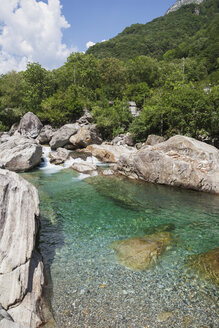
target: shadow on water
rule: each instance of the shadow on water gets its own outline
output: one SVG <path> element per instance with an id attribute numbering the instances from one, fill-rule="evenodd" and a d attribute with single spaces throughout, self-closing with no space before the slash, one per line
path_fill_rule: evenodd
<path id="1" fill-rule="evenodd" d="M 53 284 L 51 272 L 51 266 L 55 258 L 56 253 L 57 249 L 61 249 L 64 244 L 64 236 L 62 232 L 62 217 L 57 214 L 55 201 L 53 201 L 52 196 L 49 191 L 46 187 L 47 182 L 49 186 L 51 182 L 56 176 L 50 174 L 45 176 L 45 173 L 39 170 L 35 170 L 30 172 L 21 174 L 24 178 L 34 185 L 38 189 L 40 200 L 40 224 L 37 236 L 36 243 L 36 249 L 42 257 L 44 265 L 45 284 L 43 292 L 43 300 L 45 307 L 44 312 L 45 318 L 49 320 L 44 327 L 52 328 L 55 324 L 50 314 L 51 313 L 53 317 L 53 310 L 51 305 L 51 301 L 53 297 Z M 46 308 L 48 308 L 50 313 L 49 314 Z"/>

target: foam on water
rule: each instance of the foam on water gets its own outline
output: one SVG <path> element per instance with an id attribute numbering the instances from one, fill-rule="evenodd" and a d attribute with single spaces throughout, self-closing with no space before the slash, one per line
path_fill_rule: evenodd
<path id="1" fill-rule="evenodd" d="M 98 160 L 96 157 L 92 156 L 86 158 L 86 160 L 80 159 L 82 158 L 77 158 L 75 159 L 71 157 L 62 164 L 61 165 L 57 165 L 50 163 L 49 154 L 51 152 L 51 148 L 48 146 L 43 146 L 43 161 L 40 165 L 39 169 L 44 171 L 47 174 L 51 174 L 56 173 L 64 169 L 70 168 L 74 163 L 89 163 L 93 164 L 97 166 L 101 166 L 106 165 Z M 91 175 L 89 174 L 79 174 L 79 176 L 73 179 L 75 180 L 73 181 L 82 180 L 90 176 L 93 176 L 98 175 L 98 173 L 94 171 Z"/>

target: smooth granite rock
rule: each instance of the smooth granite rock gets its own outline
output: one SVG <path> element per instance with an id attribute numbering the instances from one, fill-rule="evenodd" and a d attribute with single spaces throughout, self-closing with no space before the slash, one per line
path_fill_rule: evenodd
<path id="1" fill-rule="evenodd" d="M 53 151 L 49 153 L 50 162 L 55 164 L 58 165 L 63 163 L 68 159 L 69 155 L 69 151 L 67 149 L 63 148 L 59 148 L 55 151 Z"/>
<path id="2" fill-rule="evenodd" d="M 37 140 L 38 140 L 40 144 L 49 144 L 49 143 L 51 140 L 55 132 L 56 131 L 52 128 L 53 127 L 49 125 L 45 125 L 41 130 L 39 136 L 38 134 Z"/>
<path id="3" fill-rule="evenodd" d="M 39 164 L 41 160 L 42 152 L 42 147 L 38 143 L 38 142 L 33 139 L 22 136 L 18 134 L 11 137 L 5 142 L 0 145 L 0 159 L 1 167 L 12 171 L 21 172 L 29 170 Z"/>
<path id="4" fill-rule="evenodd" d="M 43 126 L 43 125 L 37 116 L 31 112 L 29 112 L 25 114 L 20 121 L 18 128 L 18 130 L 17 130 L 21 135 L 33 138 L 36 138 L 39 134 Z"/>
<path id="5" fill-rule="evenodd" d="M 102 143 L 102 139 L 96 127 L 96 125 L 87 125 L 82 127 L 81 127 L 75 135 L 71 136 L 69 140 L 70 142 L 74 147 L 74 149 L 83 148 L 87 147 L 88 145 L 95 144 L 100 144 Z"/>
<path id="6" fill-rule="evenodd" d="M 49 144 L 51 147 L 54 150 L 60 147 L 63 147 L 69 143 L 69 140 L 72 135 L 76 134 L 79 128 L 80 128 L 79 124 L 75 123 L 76 124 L 67 124 L 63 126 L 55 132 Z"/>
<path id="7" fill-rule="evenodd" d="M 145 145 L 138 151 L 132 154 L 132 156 L 122 155 L 118 163 L 118 171 L 126 176 L 138 178 L 150 182 L 180 187 L 214 193 L 219 193 L 219 150 L 214 147 L 195 139 L 179 135 L 177 135 L 164 142 L 151 146 Z"/>
<path id="8" fill-rule="evenodd" d="M 126 154 L 128 156 L 132 153 L 136 151 L 136 149 L 130 147 L 124 146 L 114 146 L 109 144 L 103 143 L 100 145 L 90 145 L 84 149 L 83 150 L 83 151 L 91 154 L 99 159 L 103 162 L 108 163 L 117 163 L 117 162 L 122 154 Z"/>
<path id="9" fill-rule="evenodd" d="M 42 293 L 42 287 L 44 283 L 43 266 L 41 257 L 35 250 L 35 242 L 39 224 L 39 200 L 38 193 L 35 187 L 14 172 L 0 169 L 0 265 L 0 303 L 14 321 L 12 326 L 9 320 L 8 326 L 3 322 L 8 320 L 4 319 L 0 321 L 0 327 L 37 327 L 41 324 L 43 320 L 41 316 L 40 304 L 40 300 Z"/>

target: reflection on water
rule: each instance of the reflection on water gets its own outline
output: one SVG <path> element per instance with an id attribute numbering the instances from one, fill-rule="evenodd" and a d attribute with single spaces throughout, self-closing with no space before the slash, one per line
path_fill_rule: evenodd
<path id="1" fill-rule="evenodd" d="M 38 170 L 23 175 L 38 188 L 40 194 L 42 223 L 40 242 L 40 246 L 53 286 L 53 291 L 50 295 L 52 307 L 58 327 L 198 327 L 218 327 L 217 299 L 218 295 L 216 286 L 200 278 L 197 273 L 185 265 L 186 259 L 191 255 L 205 252 L 218 246 L 219 234 L 219 198 L 213 195 L 177 189 L 156 185 L 130 181 L 122 178 L 108 177 L 93 177 L 83 180 L 72 170 L 67 169 L 48 175 L 45 170 Z M 114 252 L 110 246 L 113 241 L 162 231 L 169 231 L 173 234 L 175 242 L 172 248 L 163 255 L 155 266 L 146 271 L 136 272 L 122 266 L 117 262 Z"/>

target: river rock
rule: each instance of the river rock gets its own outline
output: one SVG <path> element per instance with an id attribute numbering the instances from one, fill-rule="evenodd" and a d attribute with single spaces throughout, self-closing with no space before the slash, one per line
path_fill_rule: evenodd
<path id="1" fill-rule="evenodd" d="M 54 150 L 60 147 L 63 147 L 69 143 L 69 140 L 72 135 L 76 134 L 79 128 L 80 128 L 79 124 L 75 123 L 76 124 L 67 124 L 63 126 L 55 132 L 49 144 L 51 147 Z"/>
<path id="2" fill-rule="evenodd" d="M 135 237 L 128 239 L 117 241 L 112 244 L 112 248 L 115 250 L 118 261 L 123 265 L 128 267 L 134 270 L 144 270 L 152 266 L 157 260 L 160 255 L 164 252 L 168 245 L 170 245 L 172 238 L 171 234 L 167 232 L 162 232 L 157 234 L 149 235 L 142 237 Z"/>
<path id="3" fill-rule="evenodd" d="M 69 151 L 67 149 L 63 148 L 58 148 L 57 150 L 49 153 L 50 162 L 55 164 L 58 165 L 63 163 L 68 159 L 69 155 Z"/>
<path id="4" fill-rule="evenodd" d="M 35 187 L 14 172 L 0 169 L 0 230 L 0 303 L 14 321 L 12 326 L 10 321 L 4 318 L 0 323 L 0 327 L 37 327 L 41 324 L 43 320 L 40 313 L 40 301 L 42 293 L 42 287 L 44 283 L 43 266 L 41 257 L 35 250 L 35 240 L 39 225 L 39 200 L 38 193 Z"/>
<path id="5" fill-rule="evenodd" d="M 207 252 L 196 255 L 192 255 L 187 261 L 187 265 L 188 265 L 200 273 L 202 277 L 206 279 L 211 281 L 217 285 L 219 285 L 219 247 L 216 248 L 208 251 Z"/>
<path id="6" fill-rule="evenodd" d="M 117 145 L 117 146 L 121 145 L 134 146 L 135 144 L 134 138 L 132 134 L 131 133 L 127 133 L 125 134 L 120 134 L 111 141 L 112 146 L 113 145 Z"/>
<path id="7" fill-rule="evenodd" d="M 42 154 L 42 147 L 35 140 L 18 135 L 12 136 L 9 140 L 5 142 L 0 145 L 0 162 L 3 167 L 9 170 L 19 172 L 27 171 L 36 166 L 40 163 Z"/>
<path id="8" fill-rule="evenodd" d="M 89 173 L 96 170 L 97 168 L 97 166 L 93 164 L 84 162 L 75 162 L 74 164 L 73 162 L 72 168 L 77 171 L 81 173 Z"/>
<path id="9" fill-rule="evenodd" d="M 78 130 L 78 131 L 75 135 L 71 136 L 69 140 L 70 142 L 74 147 L 74 149 L 80 148 L 84 148 L 92 144 L 101 144 L 102 142 L 102 140 L 98 131 L 96 127 L 96 125 L 87 125 L 89 126 L 84 126 Z"/>
<path id="10" fill-rule="evenodd" d="M 118 168 L 119 172 L 131 177 L 135 176 L 146 181 L 155 183 L 164 184 L 191 189 L 215 193 L 219 193 L 219 150 L 212 146 L 189 137 L 177 135 L 164 142 L 151 146 L 147 145 L 142 147 L 142 148 L 131 156 L 122 155 L 118 163 Z"/>
<path id="11" fill-rule="evenodd" d="M 145 141 L 145 145 L 149 145 L 153 146 L 159 143 L 164 142 L 164 137 L 156 135 L 149 135 L 147 138 L 146 143 Z"/>
<path id="12" fill-rule="evenodd" d="M 17 130 L 21 135 L 33 138 L 36 138 L 39 134 L 43 126 L 43 125 L 37 116 L 31 112 L 29 112 L 25 114 L 20 121 L 18 128 L 18 130 Z"/>
<path id="13" fill-rule="evenodd" d="M 93 118 L 91 114 L 88 110 L 84 110 L 84 112 L 83 116 L 79 118 L 76 122 L 81 126 L 88 125 L 93 121 Z"/>
<path id="14" fill-rule="evenodd" d="M 117 162 L 122 154 L 126 154 L 128 156 L 127 157 L 132 153 L 136 151 L 135 149 L 130 147 L 124 146 L 114 146 L 109 144 L 103 143 L 100 145 L 90 145 L 84 149 L 83 150 L 83 151 L 91 154 L 96 157 L 103 162 L 108 163 L 117 163 Z"/>
<path id="15" fill-rule="evenodd" d="M 7 133 L 2 133 L 0 137 L 0 144 L 1 144 L 10 140 L 10 135 Z"/>
<path id="16" fill-rule="evenodd" d="M 16 131 L 17 131 L 19 126 L 19 122 L 15 123 L 11 126 L 11 127 L 8 133 L 11 137 Z"/>
<path id="17" fill-rule="evenodd" d="M 55 132 L 56 131 L 52 128 L 53 127 L 49 125 L 45 125 L 41 130 L 39 136 L 38 134 L 37 140 L 38 140 L 40 144 L 49 144 L 49 143 L 51 140 Z"/>

